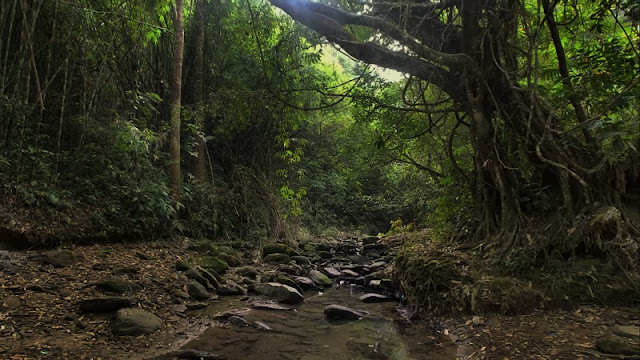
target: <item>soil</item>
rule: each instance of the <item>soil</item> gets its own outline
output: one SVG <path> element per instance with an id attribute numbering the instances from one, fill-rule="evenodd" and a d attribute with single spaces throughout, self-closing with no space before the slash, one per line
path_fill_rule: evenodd
<path id="1" fill-rule="evenodd" d="M 42 263 L 42 251 L 1 252 L 0 260 L 9 258 L 0 269 L 0 359 L 148 359 L 175 350 L 201 333 L 216 322 L 202 313 L 186 311 L 181 304 L 193 304 L 190 300 L 180 299 L 177 293 L 185 289 L 188 280 L 173 268 L 176 260 L 189 258 L 198 254 L 187 249 L 188 239 L 176 239 L 170 242 L 157 242 L 80 246 L 71 248 L 78 257 L 77 263 L 69 267 L 58 268 Z M 436 331 L 446 334 L 458 345 L 460 359 L 606 359 L 607 355 L 597 352 L 595 342 L 615 325 L 640 326 L 640 309 L 583 305 L 571 310 L 541 309 L 522 315 L 485 314 L 481 316 L 461 315 L 431 319 Z M 143 286 L 143 291 L 131 296 L 138 306 L 159 316 L 164 321 L 164 328 L 154 334 L 137 336 L 114 336 L 110 330 L 111 314 L 92 314 L 80 312 L 77 304 L 81 300 L 102 295 L 93 285 L 112 276 L 135 281 Z M 121 275 L 113 275 L 115 269 L 133 269 Z M 640 359 L 640 355 L 625 357 L 629 359 Z"/>

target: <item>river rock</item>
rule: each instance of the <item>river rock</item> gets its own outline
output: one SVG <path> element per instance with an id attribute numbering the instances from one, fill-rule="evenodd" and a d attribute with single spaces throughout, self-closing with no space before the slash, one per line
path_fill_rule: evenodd
<path id="1" fill-rule="evenodd" d="M 280 264 L 278 267 L 278 271 L 280 271 L 286 273 L 290 275 L 301 275 L 305 272 L 303 268 L 301 266 L 294 264 Z"/>
<path id="2" fill-rule="evenodd" d="M 253 326 L 257 329 L 263 331 L 270 331 L 273 329 L 264 323 L 259 321 L 254 321 Z"/>
<path id="3" fill-rule="evenodd" d="M 105 312 L 114 312 L 122 308 L 132 307 L 132 300 L 128 298 L 124 297 L 99 297 L 95 298 L 83 300 L 78 303 L 80 309 L 84 312 L 96 313 Z"/>
<path id="4" fill-rule="evenodd" d="M 309 271 L 308 277 L 314 281 L 316 283 L 320 285 L 326 286 L 330 286 L 332 284 L 332 280 L 330 279 L 325 275 L 319 271 L 314 269 L 313 269 Z"/>
<path id="5" fill-rule="evenodd" d="M 68 267 L 74 265 L 77 261 L 77 255 L 71 250 L 55 250 L 53 251 L 49 251 L 45 253 L 43 259 L 44 263 L 53 265 L 54 267 L 59 268 Z"/>
<path id="6" fill-rule="evenodd" d="M 640 326 L 628 326 L 618 325 L 613 328 L 613 333 L 616 335 L 633 339 L 637 342 L 640 342 Z"/>
<path id="7" fill-rule="evenodd" d="M 363 238 L 362 239 L 362 244 L 365 245 L 373 244 L 378 242 L 379 240 L 380 239 L 376 236 L 368 236 Z"/>
<path id="8" fill-rule="evenodd" d="M 290 262 L 291 260 L 289 256 L 285 254 L 281 253 L 273 253 L 264 257 L 263 260 L 264 263 L 270 263 L 285 264 Z"/>
<path id="9" fill-rule="evenodd" d="M 612 334 L 609 334 L 601 338 L 596 341 L 596 348 L 600 351 L 604 353 L 616 355 L 636 355 L 640 354 L 640 345 L 636 343 L 631 341 L 627 338 Z"/>
<path id="10" fill-rule="evenodd" d="M 114 293 L 121 294 L 135 294 L 142 290 L 142 286 L 134 282 L 124 280 L 116 279 L 109 279 L 96 283 L 96 287 L 101 291 Z"/>
<path id="11" fill-rule="evenodd" d="M 112 324 L 112 332 L 116 335 L 140 335 L 153 333 L 162 327 L 162 320 L 153 314 L 144 310 L 135 308 L 124 308 L 117 311 L 116 316 Z"/>
<path id="12" fill-rule="evenodd" d="M 343 270 L 342 269 L 341 275 L 342 277 L 349 278 L 356 278 L 360 276 L 361 275 L 356 272 L 352 270 L 347 269 Z"/>
<path id="13" fill-rule="evenodd" d="M 307 290 L 311 290 L 316 289 L 316 285 L 314 281 L 311 279 L 307 277 L 297 276 L 299 277 L 294 277 L 293 279 L 299 286 L 301 288 L 306 291 Z"/>
<path id="14" fill-rule="evenodd" d="M 201 272 L 195 269 L 189 269 L 183 273 L 189 279 L 194 280 L 196 281 L 207 289 L 212 289 L 214 286 L 203 276 Z"/>
<path id="15" fill-rule="evenodd" d="M 227 280 L 222 284 L 220 285 L 217 291 L 219 295 L 245 295 L 247 294 L 247 290 L 243 287 L 235 282 L 231 280 Z"/>
<path id="16" fill-rule="evenodd" d="M 311 260 L 308 257 L 304 256 L 291 256 L 291 260 L 293 260 L 296 264 L 301 265 L 309 265 L 311 264 Z"/>
<path id="17" fill-rule="evenodd" d="M 374 303 L 391 301 L 394 300 L 389 297 L 380 294 L 372 293 L 368 293 L 359 297 L 359 300 L 365 303 Z"/>
<path id="18" fill-rule="evenodd" d="M 247 327 L 250 325 L 249 324 L 245 319 L 241 317 L 236 315 L 232 315 L 226 320 L 230 323 L 235 326 L 240 327 Z"/>
<path id="19" fill-rule="evenodd" d="M 369 266 L 369 271 L 374 272 L 384 269 L 387 265 L 387 263 L 383 261 L 377 261 L 370 265 Z"/>
<path id="20" fill-rule="evenodd" d="M 325 274 L 326 274 L 331 278 L 336 278 L 340 276 L 341 275 L 340 271 L 339 271 L 333 267 L 329 266 L 330 267 L 325 267 L 323 270 Z"/>
<path id="21" fill-rule="evenodd" d="M 201 267 L 197 266 L 195 268 L 196 272 L 197 271 L 216 289 L 220 287 L 220 282 L 223 278 L 217 273 L 213 270 L 206 270 Z"/>
<path id="22" fill-rule="evenodd" d="M 278 253 L 288 255 L 290 254 L 289 247 L 285 244 L 265 244 L 263 248 L 263 257 L 265 257 L 271 254 Z"/>
<path id="23" fill-rule="evenodd" d="M 370 314 L 368 312 L 354 309 L 345 306 L 339 305 L 329 305 L 324 309 L 324 313 L 325 317 L 332 319 L 347 319 L 356 320 Z"/>
<path id="24" fill-rule="evenodd" d="M 197 300 L 204 301 L 202 300 L 207 300 L 210 296 L 209 292 L 207 290 L 203 285 L 196 281 L 192 280 L 187 286 L 187 289 L 190 296 Z"/>
<path id="25" fill-rule="evenodd" d="M 304 298 L 296 289 L 284 284 L 276 283 L 261 283 L 255 285 L 255 290 L 257 293 L 271 297 L 281 302 L 291 304 L 295 304 L 303 302 Z"/>
<path id="26" fill-rule="evenodd" d="M 212 270 L 219 274 L 224 274 L 230 266 L 226 262 L 217 257 L 213 256 L 203 256 L 198 259 L 198 265 L 207 270 Z"/>
<path id="27" fill-rule="evenodd" d="M 259 272 L 255 267 L 251 266 L 244 266 L 236 269 L 236 273 L 242 276 L 252 279 L 256 279 L 256 278 L 259 274 Z"/>
<path id="28" fill-rule="evenodd" d="M 179 271 L 186 271 L 190 269 L 191 267 L 188 262 L 187 262 L 183 260 L 177 260 L 174 265 L 176 270 Z"/>
<path id="29" fill-rule="evenodd" d="M 295 281 L 288 277 L 284 276 L 277 276 L 275 280 L 279 283 L 287 285 L 294 288 L 300 292 L 302 294 L 303 290 Z"/>
<path id="30" fill-rule="evenodd" d="M 237 256 L 232 254 L 226 253 L 220 253 L 216 256 L 222 260 L 226 262 L 230 267 L 235 267 L 240 266 L 242 262 L 240 258 Z"/>
<path id="31" fill-rule="evenodd" d="M 291 308 L 283 305 L 271 302 L 259 301 L 255 302 L 253 302 L 250 304 L 252 308 L 258 309 L 282 311 L 291 310 Z"/>
<path id="32" fill-rule="evenodd" d="M 333 255 L 331 252 L 327 251 L 319 251 L 318 250 L 317 255 L 320 259 L 329 259 L 333 257 Z"/>

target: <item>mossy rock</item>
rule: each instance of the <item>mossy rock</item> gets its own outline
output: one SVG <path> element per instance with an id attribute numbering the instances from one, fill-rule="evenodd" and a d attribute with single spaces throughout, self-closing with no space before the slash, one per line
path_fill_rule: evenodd
<path id="1" fill-rule="evenodd" d="M 186 261 L 182 260 L 177 260 L 175 263 L 175 269 L 178 271 L 186 271 L 190 269 L 191 268 L 190 264 Z"/>
<path id="2" fill-rule="evenodd" d="M 275 254 L 276 253 L 289 255 L 290 251 L 289 247 L 285 244 L 277 243 L 279 244 L 270 244 L 264 245 L 263 250 L 263 257 L 265 257 L 271 254 Z"/>
<path id="3" fill-rule="evenodd" d="M 219 274 L 224 274 L 229 267 L 228 263 L 221 259 L 217 257 L 213 256 L 205 256 L 198 258 L 197 263 L 203 268 L 208 270 L 212 270 Z"/>
<path id="4" fill-rule="evenodd" d="M 317 254 L 321 259 L 329 259 L 333 257 L 333 255 L 328 251 L 318 251 Z"/>
<path id="5" fill-rule="evenodd" d="M 224 252 L 222 254 L 222 252 L 216 255 L 224 261 L 231 267 L 236 267 L 241 265 L 242 263 L 239 257 L 235 255 Z"/>
<path id="6" fill-rule="evenodd" d="M 304 292 L 297 282 L 296 282 L 290 278 L 285 276 L 277 276 L 275 279 L 276 282 L 293 287 L 301 293 L 303 293 Z"/>
<path id="7" fill-rule="evenodd" d="M 71 250 L 55 250 L 53 251 L 45 252 L 43 260 L 45 263 L 50 264 L 57 268 L 69 267 L 73 265 L 77 262 L 78 258 L 76 254 Z"/>
<path id="8" fill-rule="evenodd" d="M 269 263 L 284 264 L 289 263 L 291 260 L 289 256 L 285 254 L 281 253 L 271 253 L 263 258 L 263 262 L 265 263 Z"/>

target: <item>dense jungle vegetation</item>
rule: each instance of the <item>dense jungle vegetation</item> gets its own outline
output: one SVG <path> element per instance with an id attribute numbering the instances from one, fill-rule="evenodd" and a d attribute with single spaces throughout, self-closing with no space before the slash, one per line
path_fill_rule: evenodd
<path id="1" fill-rule="evenodd" d="M 432 242 L 475 252 L 514 272 L 588 255 L 605 261 L 633 282 L 637 279 L 640 226 L 640 4 L 631 0 L 451 0 L 406 2 L 347 0 L 314 2 L 303 0 L 3 0 L 0 11 L 0 237 L 31 245 L 159 238 L 177 234 L 223 241 L 263 242 L 284 239 L 290 241 L 347 228 L 364 234 L 397 233 L 428 227 Z"/>

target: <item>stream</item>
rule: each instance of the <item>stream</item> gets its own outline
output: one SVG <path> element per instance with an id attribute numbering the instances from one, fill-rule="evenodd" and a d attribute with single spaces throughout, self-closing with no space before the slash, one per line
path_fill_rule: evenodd
<path id="1" fill-rule="evenodd" d="M 252 309 L 248 306 L 246 297 L 227 297 L 210 305 L 205 311 L 207 315 L 214 316 L 231 310 L 242 311 L 242 317 L 251 325 L 258 321 L 269 326 L 270 330 L 260 329 L 253 326 L 239 327 L 228 322 L 208 328 L 196 339 L 186 344 L 184 348 L 197 350 L 219 355 L 229 360 L 259 359 L 278 360 L 351 360 L 378 359 L 401 360 L 435 360 L 456 358 L 456 347 L 447 337 L 436 332 L 421 321 L 410 323 L 401 317 L 396 308 L 397 302 L 363 303 L 357 298 L 362 294 L 355 287 L 335 286 L 323 292 L 307 293 L 304 303 L 293 306 L 291 310 L 274 310 Z M 333 303 L 361 310 L 371 313 L 358 320 L 327 320 L 323 313 L 324 308 Z"/>

